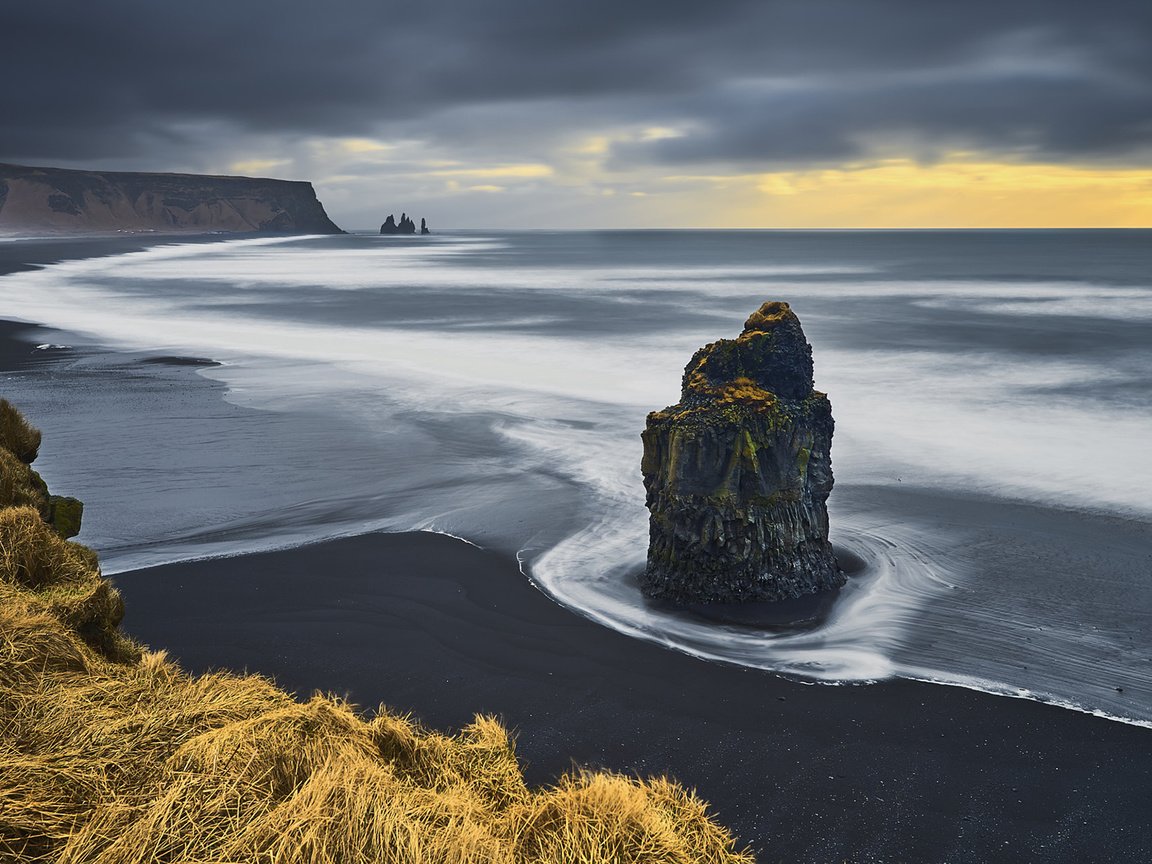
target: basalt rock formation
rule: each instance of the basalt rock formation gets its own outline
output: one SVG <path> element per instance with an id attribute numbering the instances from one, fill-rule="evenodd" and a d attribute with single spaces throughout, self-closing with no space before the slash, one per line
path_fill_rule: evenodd
<path id="1" fill-rule="evenodd" d="M 403 212 L 399 223 L 396 222 L 394 215 L 390 214 L 381 226 L 379 234 L 383 235 L 412 235 L 417 233 L 416 225 L 412 219 L 408 217 L 406 213 Z M 420 234 L 426 234 L 431 233 L 427 230 L 425 221 L 422 218 Z"/>
<path id="2" fill-rule="evenodd" d="M 309 182 L 259 178 L 178 174 L 85 171 L 51 168 L 39 168 L 0 164 L 0 232 L 25 233 L 66 233 L 144 231 L 181 232 L 272 232 L 338 234 L 343 232 L 328 217 Z"/>
<path id="3" fill-rule="evenodd" d="M 826 501 L 833 485 L 830 452 L 834 424 L 827 395 L 814 390 L 811 348 L 794 313 L 786 303 L 768 302 L 750 316 L 739 338 L 714 342 L 697 351 L 685 369 L 680 403 L 647 416 L 642 467 L 650 516 L 650 547 L 641 586 L 646 596 L 682 603 L 772 601 L 797 597 L 836 587 L 845 582 L 829 543 Z"/>

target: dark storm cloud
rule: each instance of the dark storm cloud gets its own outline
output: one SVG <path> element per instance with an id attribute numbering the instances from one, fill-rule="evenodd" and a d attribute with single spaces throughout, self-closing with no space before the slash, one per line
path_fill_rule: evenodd
<path id="1" fill-rule="evenodd" d="M 24 1 L 1 10 L 0 159 L 75 161 L 185 153 L 196 148 L 222 147 L 219 135 L 407 135 L 458 146 L 513 128 L 525 146 L 573 131 L 626 122 L 676 126 L 686 135 L 636 144 L 615 153 L 616 162 L 800 164 L 865 156 L 885 147 L 908 146 L 927 156 L 950 147 L 1050 158 L 1122 158 L 1145 149 L 1152 131 L 1152 3 L 975 1 L 961 4 L 900 0 L 765 0 L 548 2 L 544 0 L 440 0 L 436 2 L 208 0 L 192 3 L 67 0 Z"/>
<path id="2" fill-rule="evenodd" d="M 926 81 L 914 75 L 904 80 L 811 83 L 798 88 L 766 88 L 766 92 L 716 93 L 684 107 L 680 114 L 695 128 L 683 136 L 621 146 L 616 153 L 617 164 L 653 160 L 665 163 L 750 163 L 773 165 L 848 161 L 878 156 L 909 156 L 931 161 L 950 152 L 992 150 L 1004 156 L 1102 160 L 1139 153 L 1152 143 L 1152 96 L 1146 91 L 1067 73 L 1058 75 L 1009 70 L 1000 74 Z"/>

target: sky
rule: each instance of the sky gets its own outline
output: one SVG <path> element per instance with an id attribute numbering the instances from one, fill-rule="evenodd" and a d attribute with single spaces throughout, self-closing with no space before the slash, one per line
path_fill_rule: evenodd
<path id="1" fill-rule="evenodd" d="M 389 213 L 425 216 L 433 227 L 949 227 L 1152 226 L 1152 2 L 1047 0 L 711 0 L 700 2 L 633 0 L 275 0 L 41 0 L 6 4 L 0 12 L 0 161 L 81 168 L 238 174 L 311 180 L 334 221 L 349 229 L 378 226 Z"/>

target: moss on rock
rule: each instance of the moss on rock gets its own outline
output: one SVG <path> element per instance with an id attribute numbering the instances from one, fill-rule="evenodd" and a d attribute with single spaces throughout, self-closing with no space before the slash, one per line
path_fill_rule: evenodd
<path id="1" fill-rule="evenodd" d="M 826 500 L 833 484 L 830 457 L 833 423 L 828 397 L 813 389 L 811 351 L 798 320 L 786 303 L 770 302 L 752 314 L 738 339 L 714 341 L 697 352 L 686 366 L 680 403 L 648 415 L 641 466 L 651 513 L 648 564 L 640 584 L 647 595 L 679 602 L 728 602 L 783 599 L 835 587 L 844 582 L 828 540 Z"/>
<path id="2" fill-rule="evenodd" d="M 53 495 L 49 497 L 50 512 L 48 520 L 61 537 L 68 538 L 76 536 L 81 530 L 84 503 L 74 497 Z"/>

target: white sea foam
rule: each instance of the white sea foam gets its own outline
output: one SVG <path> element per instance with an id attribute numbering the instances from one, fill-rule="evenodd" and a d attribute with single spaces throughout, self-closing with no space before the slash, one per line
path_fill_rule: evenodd
<path id="1" fill-rule="evenodd" d="M 635 416 L 675 400 L 680 366 L 711 333 L 663 333 L 622 337 L 528 333 L 430 329 L 324 324 L 218 313 L 208 302 L 166 297 L 162 287 L 145 294 L 124 292 L 123 280 L 180 280 L 193 259 L 197 281 L 218 267 L 218 277 L 275 286 L 291 271 L 309 285 L 326 268 L 347 282 L 387 288 L 407 279 L 391 262 L 414 257 L 410 249 L 370 246 L 347 255 L 283 249 L 285 241 L 265 238 L 204 246 L 161 247 L 111 258 L 68 262 L 43 270 L 7 276 L 0 284 L 6 313 L 97 336 L 100 340 L 130 349 L 183 351 L 243 365 L 254 355 L 312 364 L 258 385 L 271 400 L 280 387 L 325 389 L 340 384 L 326 364 L 339 364 L 360 376 L 379 376 L 392 387 L 420 378 L 411 394 L 430 408 L 446 387 L 467 388 L 472 394 L 451 403 L 471 409 L 507 411 L 518 393 L 631 406 Z M 1086 404 L 1083 399 L 1049 392 L 1070 383 L 1099 381 L 1100 366 L 1064 361 L 967 354 L 961 366 L 948 354 L 926 351 L 840 350 L 822 340 L 818 318 L 808 331 L 817 347 L 817 384 L 833 394 L 841 430 L 837 439 L 837 462 L 860 482 L 950 484 L 1046 502 L 1074 496 L 1081 504 L 1144 514 L 1152 512 L 1146 481 L 1152 474 L 1152 449 L 1145 447 L 1149 412 Z M 1078 445 L 1103 426 L 1109 430 L 1109 444 L 1084 461 Z M 426 277 L 433 284 L 475 283 L 476 268 L 448 268 L 449 277 Z M 870 283 L 868 296 L 909 292 L 909 287 Z M 521 282 L 546 290 L 548 278 L 534 271 Z M 502 271 L 479 271 L 490 284 L 508 286 Z M 552 416 L 530 402 L 522 405 L 525 418 Z M 989 286 L 968 286 L 968 296 L 990 296 Z M 524 316 L 506 324 L 543 323 L 547 318 Z M 226 369 L 205 373 L 229 382 L 236 378 Z M 599 285 L 601 273 L 576 276 Z M 1110 294 L 1104 293 L 1097 304 L 1108 311 Z M 863 291 L 855 283 L 837 295 Z M 442 247 L 497 244 L 443 243 Z M 1041 290 L 1011 285 L 1004 291 Z M 422 382 L 440 378 L 436 388 Z"/>

